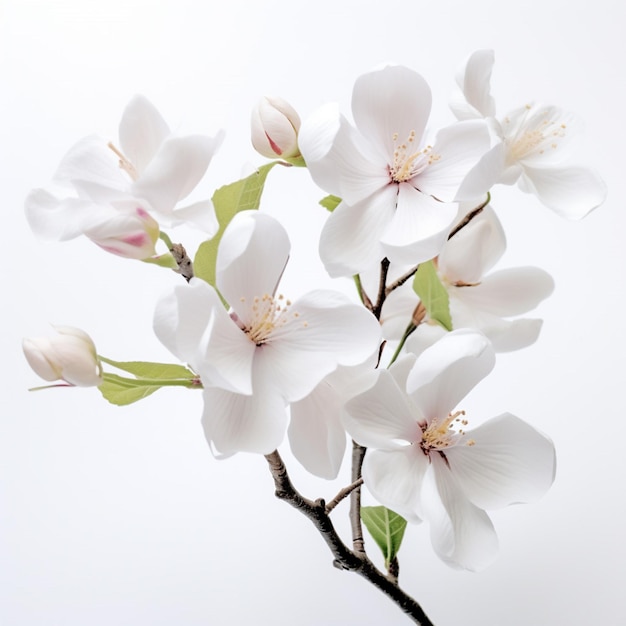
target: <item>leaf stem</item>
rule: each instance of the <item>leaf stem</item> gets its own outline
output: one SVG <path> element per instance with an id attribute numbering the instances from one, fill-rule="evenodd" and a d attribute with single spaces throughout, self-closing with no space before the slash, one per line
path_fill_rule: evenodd
<path id="1" fill-rule="evenodd" d="M 168 386 L 180 386 L 192 388 L 203 388 L 198 378 L 191 379 L 187 378 L 181 379 L 157 379 L 135 378 L 125 377 L 110 373 L 103 373 L 103 380 L 109 382 L 122 386 L 130 388 L 134 387 L 151 386 L 157 386 L 161 387 Z"/>

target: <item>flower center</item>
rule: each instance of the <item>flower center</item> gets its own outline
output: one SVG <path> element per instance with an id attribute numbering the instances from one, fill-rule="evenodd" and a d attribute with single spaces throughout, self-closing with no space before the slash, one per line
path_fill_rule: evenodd
<path id="1" fill-rule="evenodd" d="M 393 162 L 389 167 L 389 174 L 392 181 L 398 183 L 405 182 L 413 178 L 422 172 L 426 167 L 439 160 L 440 156 L 432 153 L 432 146 L 429 145 L 422 149 L 418 148 L 415 143 L 416 135 L 413 129 L 404 143 L 398 143 L 398 133 L 394 133 L 393 138 L 394 145 Z"/>
<path id="2" fill-rule="evenodd" d="M 428 456 L 432 452 L 438 452 L 442 454 L 444 450 L 457 444 L 460 437 L 465 434 L 464 428 L 469 423 L 464 417 L 466 411 L 457 411 L 449 414 L 445 419 L 432 419 L 429 424 L 420 424 L 422 431 L 422 438 L 419 444 L 424 454 Z M 466 445 L 472 446 L 476 443 L 472 438 L 466 441 Z"/>
<path id="3" fill-rule="evenodd" d="M 138 178 L 138 173 L 135 167 L 115 145 L 109 141 L 108 146 L 119 158 L 119 167 L 125 171 L 130 177 L 132 181 L 136 181 Z"/>
<path id="4" fill-rule="evenodd" d="M 506 140 L 508 148 L 507 161 L 509 165 L 528 156 L 544 154 L 548 150 L 555 150 L 560 139 L 566 136 L 566 124 L 549 118 L 547 112 L 541 116 L 537 116 L 533 119 L 528 120 L 532 106 L 526 105 L 526 112 L 517 132 L 514 136 Z M 505 127 L 512 123 L 508 117 L 504 121 Z"/>
<path id="5" fill-rule="evenodd" d="M 288 313 L 291 301 L 285 299 L 283 295 L 274 296 L 266 294 L 254 298 L 247 325 L 240 324 L 243 330 L 248 336 L 250 340 L 258 346 L 267 343 L 272 336 L 276 337 L 276 332 L 289 321 L 290 318 L 299 318 L 299 312 Z M 245 298 L 241 298 L 241 302 L 245 304 Z M 303 321 L 303 326 L 306 327 L 307 323 Z"/>

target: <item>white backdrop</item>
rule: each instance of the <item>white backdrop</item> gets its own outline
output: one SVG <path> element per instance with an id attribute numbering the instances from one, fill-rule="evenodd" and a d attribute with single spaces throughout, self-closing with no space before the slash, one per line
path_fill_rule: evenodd
<path id="1" fill-rule="evenodd" d="M 579 157 L 599 170 L 610 188 L 607 203 L 581 223 L 564 222 L 518 190 L 497 188 L 493 202 L 510 239 L 502 267 L 529 264 L 545 267 L 556 280 L 556 292 L 537 312 L 546 320 L 539 342 L 526 351 L 500 356 L 494 373 L 470 397 L 464 408 L 485 418 L 509 410 L 537 426 L 554 438 L 560 463 L 554 488 L 537 504 L 510 508 L 492 515 L 502 543 L 498 561 L 477 575 L 450 570 L 433 556 L 425 527 L 410 528 L 400 555 L 402 585 L 420 601 L 437 626 L 623 625 L 626 606 L 623 593 L 625 456 L 623 452 L 624 325 L 622 321 L 625 257 L 624 94 L 623 63 L 626 53 L 618 4 L 612 1 L 531 0 L 513 5 L 502 0 L 358 1 L 200 3 L 190 0 L 0 0 L 0 142 L 3 236 L 0 449 L 0 623 L 15 626 L 270 624 L 283 625 L 405 624 L 409 621 L 381 594 L 354 575 L 333 569 L 326 547 L 307 521 L 276 499 L 264 459 L 249 454 L 218 462 L 211 457 L 200 427 L 201 394 L 165 389 L 139 404 L 120 409 L 107 404 L 94 388 L 27 393 L 38 381 L 21 354 L 20 337 L 48 333 L 50 323 L 76 325 L 92 334 L 100 353 L 114 359 L 173 360 L 151 333 L 155 298 L 181 279 L 166 271 L 110 256 L 84 240 L 45 245 L 37 242 L 24 221 L 23 200 L 30 188 L 47 184 L 64 152 L 80 137 L 95 132 L 115 140 L 121 111 L 133 93 L 144 93 L 180 133 L 227 131 L 227 138 L 195 196 L 205 198 L 217 186 L 238 178 L 246 164 L 262 164 L 249 145 L 249 111 L 261 94 L 281 95 L 305 116 L 327 100 L 338 100 L 346 113 L 355 76 L 386 60 L 406 64 L 424 75 L 434 91 L 433 124 L 452 121 L 447 102 L 457 65 L 475 48 L 496 49 L 493 89 L 500 113 L 534 99 L 572 109 L 587 123 Z M 285 220 L 295 249 L 286 290 L 292 296 L 315 285 L 329 285 L 318 262 L 311 263 L 325 211 L 315 204 L 322 195 L 301 171 L 272 171 L 263 209 Z M 291 462 L 294 480 L 309 496 L 330 498 L 346 481 L 346 467 L 336 483 L 313 480 Z M 198 235 L 181 229 L 173 235 L 193 249 Z"/>

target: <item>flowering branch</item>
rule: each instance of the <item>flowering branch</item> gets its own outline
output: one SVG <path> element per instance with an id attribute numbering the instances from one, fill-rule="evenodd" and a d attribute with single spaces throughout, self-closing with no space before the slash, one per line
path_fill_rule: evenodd
<path id="1" fill-rule="evenodd" d="M 434 626 L 418 603 L 401 589 L 397 584 L 379 571 L 364 553 L 356 554 L 345 545 L 337 533 L 327 512 L 324 500 L 320 499 L 313 501 L 302 496 L 293 485 L 278 450 L 265 456 L 271 473 L 274 480 L 276 497 L 285 501 L 298 510 L 310 520 L 318 530 L 327 544 L 334 557 L 334 564 L 337 568 L 353 571 L 366 579 L 385 594 L 406 614 L 417 624 L 424 626 Z M 358 487 L 351 494 L 358 492 Z"/>

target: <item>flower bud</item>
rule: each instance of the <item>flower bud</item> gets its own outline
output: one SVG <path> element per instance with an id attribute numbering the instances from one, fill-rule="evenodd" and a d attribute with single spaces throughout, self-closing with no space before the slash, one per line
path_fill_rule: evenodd
<path id="1" fill-rule="evenodd" d="M 293 107 L 283 99 L 276 97 L 263 97 L 252 111 L 251 120 L 251 133 L 252 143 L 256 151 L 268 158 L 274 158 L 279 157 L 287 159 L 301 156 L 297 141 L 298 132 L 300 128 L 300 117 Z"/>
<path id="2" fill-rule="evenodd" d="M 63 380 L 74 386 L 99 386 L 102 382 L 102 367 L 97 355 L 95 346 L 88 334 L 77 328 L 62 326 L 55 326 L 57 334 L 47 338 L 25 338 L 22 345 L 25 356 L 29 364 L 36 374 L 48 381 Z"/>
<path id="3" fill-rule="evenodd" d="M 108 252 L 127 258 L 143 260 L 151 257 L 156 254 L 155 246 L 160 234 L 159 224 L 142 207 L 135 207 L 130 210 L 121 212 L 98 226 L 91 229 L 85 233 L 96 244 Z"/>

